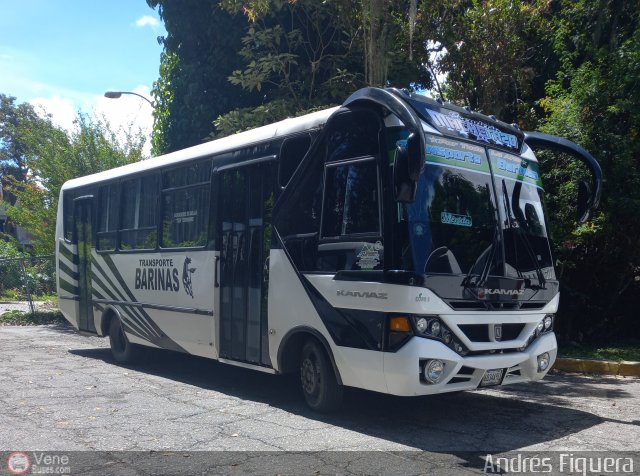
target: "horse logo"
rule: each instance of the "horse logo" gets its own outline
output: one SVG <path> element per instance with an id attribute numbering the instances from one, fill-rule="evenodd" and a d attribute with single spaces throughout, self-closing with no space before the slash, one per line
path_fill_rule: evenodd
<path id="1" fill-rule="evenodd" d="M 194 298 L 192 286 L 192 280 L 191 276 L 196 270 L 196 268 L 189 268 L 189 264 L 191 263 L 191 259 L 186 256 L 183 267 L 182 280 L 185 292 L 193 298 Z"/>

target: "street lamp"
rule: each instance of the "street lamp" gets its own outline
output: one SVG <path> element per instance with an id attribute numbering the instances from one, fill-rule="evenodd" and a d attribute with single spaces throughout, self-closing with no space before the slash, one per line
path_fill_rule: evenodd
<path id="1" fill-rule="evenodd" d="M 134 92 L 122 91 L 108 91 L 104 93 L 104 97 L 112 99 L 116 99 L 120 98 L 123 94 L 132 95 L 138 96 L 139 97 L 146 101 L 150 104 L 152 108 L 154 107 L 152 101 L 150 100 L 146 97 L 140 94 Z"/>

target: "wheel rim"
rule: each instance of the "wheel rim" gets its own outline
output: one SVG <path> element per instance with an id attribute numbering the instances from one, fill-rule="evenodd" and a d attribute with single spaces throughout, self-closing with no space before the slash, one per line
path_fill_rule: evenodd
<path id="1" fill-rule="evenodd" d="M 314 395 L 317 391 L 319 387 L 320 381 L 320 376 L 315 362 L 310 356 L 305 358 L 302 362 L 301 369 L 301 377 L 302 385 L 304 392 L 308 395 Z"/>

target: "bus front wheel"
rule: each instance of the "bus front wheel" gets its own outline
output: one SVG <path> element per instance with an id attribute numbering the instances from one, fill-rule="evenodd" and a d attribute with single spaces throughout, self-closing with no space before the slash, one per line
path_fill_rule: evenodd
<path id="1" fill-rule="evenodd" d="M 109 325 L 109 337 L 111 352 L 114 359 L 121 364 L 128 364 L 137 362 L 141 355 L 141 349 L 138 345 L 130 343 L 125 334 L 120 319 L 116 317 L 113 317 Z"/>
<path id="2" fill-rule="evenodd" d="M 315 340 L 308 340 L 302 347 L 300 363 L 300 378 L 304 397 L 309 407 L 313 410 L 320 412 L 328 412 L 337 408 L 341 404 L 343 393 L 343 387 L 338 383 L 330 361 L 325 351 L 319 343 Z"/>

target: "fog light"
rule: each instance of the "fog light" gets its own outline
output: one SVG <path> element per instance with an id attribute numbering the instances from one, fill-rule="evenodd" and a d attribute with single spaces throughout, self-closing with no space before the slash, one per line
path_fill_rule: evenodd
<path id="1" fill-rule="evenodd" d="M 538 371 L 541 372 L 546 371 L 549 366 L 550 361 L 550 357 L 548 352 L 545 352 L 537 357 L 538 365 Z"/>
<path id="2" fill-rule="evenodd" d="M 427 319 L 423 318 L 419 318 L 416 322 L 416 327 L 418 331 L 418 332 L 423 333 L 427 330 L 428 324 L 428 323 Z"/>
<path id="3" fill-rule="evenodd" d="M 442 361 L 438 360 L 428 360 L 424 367 L 423 374 L 426 381 L 430 383 L 434 384 L 439 382 L 443 375 L 444 365 Z"/>
<path id="4" fill-rule="evenodd" d="M 543 321 L 545 330 L 551 329 L 550 328 L 552 324 L 552 318 L 550 315 L 546 315 Z"/>

